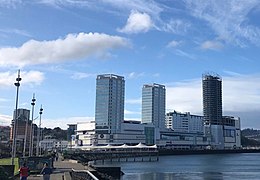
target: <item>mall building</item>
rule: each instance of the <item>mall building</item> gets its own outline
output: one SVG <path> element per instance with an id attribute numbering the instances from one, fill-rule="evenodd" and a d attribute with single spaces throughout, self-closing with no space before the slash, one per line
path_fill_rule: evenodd
<path id="1" fill-rule="evenodd" d="M 180 149 L 204 149 L 208 148 L 217 149 L 229 149 L 241 147 L 240 132 L 240 119 L 229 116 L 222 116 L 222 103 L 221 82 L 219 77 L 208 76 L 204 76 L 203 81 L 203 102 L 204 116 L 193 115 L 188 112 L 182 113 L 176 111 L 165 113 L 165 109 L 166 90 L 165 86 L 157 83 L 143 85 L 142 90 L 142 116 L 141 121 L 125 120 L 124 117 L 125 85 L 124 77 L 112 74 L 97 75 L 96 84 L 96 98 L 95 121 L 85 122 L 74 124 L 69 124 L 70 134 L 73 134 L 71 130 L 73 129 L 75 133 L 72 136 L 71 146 L 93 146 L 116 145 L 136 145 L 140 143 L 148 145 L 156 145 L 161 148 Z"/>

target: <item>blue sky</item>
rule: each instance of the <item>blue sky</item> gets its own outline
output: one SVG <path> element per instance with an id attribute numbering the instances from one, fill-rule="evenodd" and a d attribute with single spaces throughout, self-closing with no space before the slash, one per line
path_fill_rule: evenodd
<path id="1" fill-rule="evenodd" d="M 32 94 L 36 93 L 36 102 L 35 111 L 38 115 L 41 103 L 43 107 L 42 126 L 67 128 L 65 124 L 93 120 L 95 112 L 95 92 L 96 78 L 97 74 L 112 73 L 124 76 L 126 81 L 125 100 L 125 119 L 141 120 L 141 91 L 143 84 L 157 83 L 166 85 L 167 97 L 166 95 L 167 112 L 173 110 L 195 114 L 202 115 L 202 99 L 201 78 L 203 73 L 214 72 L 220 75 L 223 80 L 223 109 L 224 115 L 239 116 L 242 122 L 242 128 L 250 127 L 260 129 L 260 25 L 260 2 L 256 0 L 210 0 L 206 1 L 200 0 L 157 0 L 99 0 L 95 1 L 79 0 L 1 0 L 0 5 L 0 125 L 9 125 L 15 105 L 16 88 L 13 84 L 17 75 L 17 70 L 21 68 L 21 83 L 19 97 L 19 108 L 31 109 Z"/>

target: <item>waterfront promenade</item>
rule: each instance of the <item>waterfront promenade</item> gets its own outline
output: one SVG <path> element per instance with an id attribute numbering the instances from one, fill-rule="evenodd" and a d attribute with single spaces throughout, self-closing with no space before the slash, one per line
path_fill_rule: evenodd
<path id="1" fill-rule="evenodd" d="M 50 179 L 53 180 L 61 180 L 65 179 L 67 180 L 69 179 L 65 177 L 65 174 L 68 174 L 72 169 L 79 170 L 94 170 L 87 166 L 83 166 L 82 164 L 78 163 L 75 161 L 64 160 L 64 161 L 59 160 L 54 162 L 54 167 L 53 172 Z M 38 174 L 31 174 L 28 178 L 28 180 L 42 180 L 42 175 Z"/>

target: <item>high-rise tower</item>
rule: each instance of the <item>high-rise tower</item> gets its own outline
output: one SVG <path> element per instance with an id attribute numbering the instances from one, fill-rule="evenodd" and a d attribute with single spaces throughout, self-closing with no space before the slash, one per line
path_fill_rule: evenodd
<path id="1" fill-rule="evenodd" d="M 203 102 L 204 126 L 204 131 L 206 136 L 208 137 L 209 143 L 213 148 L 219 149 L 223 149 L 224 147 L 224 135 L 223 130 L 222 109 L 222 81 L 220 77 L 221 76 L 209 74 L 204 74 L 203 77 L 202 83 L 203 89 Z"/>
<path id="2" fill-rule="evenodd" d="M 220 77 L 221 76 L 215 75 L 206 74 L 204 75 L 203 76 L 203 109 L 204 119 L 206 124 L 217 125 L 222 125 L 222 81 Z"/>
<path id="3" fill-rule="evenodd" d="M 121 124 L 124 120 L 124 100 L 125 86 L 125 82 L 124 77 L 112 74 L 105 74 L 101 75 L 98 75 L 96 81 L 96 101 L 95 120 L 96 132 L 99 134 L 111 134 L 115 133 L 120 132 L 121 128 Z"/>
<path id="4" fill-rule="evenodd" d="M 148 85 L 144 85 L 142 89 L 142 123 L 151 123 L 155 125 L 155 127 L 157 127 L 164 128 L 165 126 L 165 87 L 164 85 L 157 84 L 153 83 L 155 84 Z"/>

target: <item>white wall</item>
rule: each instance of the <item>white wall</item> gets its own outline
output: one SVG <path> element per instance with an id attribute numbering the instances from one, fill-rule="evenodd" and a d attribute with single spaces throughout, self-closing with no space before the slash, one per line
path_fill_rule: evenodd
<path id="1" fill-rule="evenodd" d="M 77 123 L 77 131 L 84 131 L 95 130 L 95 122 L 93 121 L 89 122 L 83 122 Z"/>
<path id="2" fill-rule="evenodd" d="M 202 116 L 192 115 L 189 112 L 185 113 L 180 113 L 175 111 L 173 112 L 167 113 L 166 118 L 166 127 L 175 131 L 182 132 L 203 132 L 203 118 Z"/>

